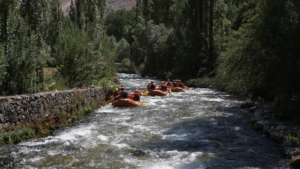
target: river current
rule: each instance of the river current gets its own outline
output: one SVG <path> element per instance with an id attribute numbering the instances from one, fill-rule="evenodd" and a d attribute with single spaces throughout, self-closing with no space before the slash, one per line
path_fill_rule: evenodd
<path id="1" fill-rule="evenodd" d="M 118 108 L 108 105 L 101 107 L 83 119 L 67 127 L 55 131 L 53 135 L 44 138 L 25 141 L 18 144 L 0 147 L 0 168 L 19 168 L 38 169 L 43 168 L 48 169 L 52 168 L 129 169 L 223 169 L 227 168 L 240 169 L 289 169 L 285 159 L 279 152 L 279 146 L 267 138 L 261 133 L 252 130 L 248 124 L 251 114 L 245 110 L 240 108 L 242 101 L 234 98 L 225 93 L 205 88 L 192 88 L 184 92 L 172 93 L 166 96 L 160 96 L 152 97 L 143 95 L 141 99 L 146 105 L 133 108 Z M 143 90 L 150 80 L 155 80 L 158 85 L 160 81 L 154 79 L 144 78 L 134 74 L 118 74 L 121 83 L 131 93 L 135 87 Z"/>

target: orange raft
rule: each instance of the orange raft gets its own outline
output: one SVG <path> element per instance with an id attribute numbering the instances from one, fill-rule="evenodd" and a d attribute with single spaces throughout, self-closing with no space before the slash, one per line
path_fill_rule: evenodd
<path id="1" fill-rule="evenodd" d="M 171 91 L 174 92 L 185 92 L 185 90 L 183 88 L 179 87 L 171 87 Z"/>
<path id="2" fill-rule="evenodd" d="M 137 107 L 141 105 L 141 102 L 139 101 L 134 101 L 131 99 L 125 98 L 127 99 L 123 98 L 121 99 L 119 99 L 113 102 L 112 105 L 112 106 L 117 107 Z"/>
<path id="3" fill-rule="evenodd" d="M 152 91 L 148 93 L 148 95 L 153 96 L 165 96 L 169 94 L 169 92 L 167 91 L 163 92 L 165 91 L 159 90 L 152 90 Z"/>

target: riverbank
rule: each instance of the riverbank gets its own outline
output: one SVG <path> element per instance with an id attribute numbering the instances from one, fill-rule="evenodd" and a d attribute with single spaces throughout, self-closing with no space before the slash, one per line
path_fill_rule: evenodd
<path id="1" fill-rule="evenodd" d="M 249 113 L 253 113 L 253 115 L 249 121 L 250 126 L 256 131 L 262 132 L 265 137 L 269 138 L 283 147 L 281 149 L 281 154 L 286 155 L 290 159 L 289 164 L 295 168 L 300 168 L 300 131 L 299 122 L 286 122 L 281 120 L 275 116 L 275 107 L 272 102 L 265 103 L 263 98 L 259 98 L 255 101 L 251 100 L 246 100 L 241 106 L 241 108 L 249 109 Z M 212 79 L 208 78 L 203 78 L 201 79 L 192 79 L 186 82 L 190 86 L 201 87 L 216 88 L 217 90 L 221 90 Z"/>
<path id="2" fill-rule="evenodd" d="M 255 130 L 263 133 L 265 137 L 269 138 L 281 146 L 281 153 L 289 157 L 290 159 L 289 163 L 292 167 L 296 168 L 300 168 L 300 138 L 299 140 L 300 132 L 300 127 L 297 125 L 288 123 L 282 121 L 274 115 L 274 107 L 272 103 L 264 103 L 263 99 L 259 98 L 256 102 L 248 100 L 240 106 L 249 110 L 249 113 L 254 113 L 249 122 L 250 126 Z"/>
<path id="3" fill-rule="evenodd" d="M 107 92 L 105 89 L 98 87 L 93 87 L 85 89 L 78 89 L 62 91 L 57 91 L 40 93 L 25 95 L 8 96 L 0 97 L 0 146 L 7 144 L 16 144 L 24 140 L 35 138 L 44 137 L 50 134 L 55 130 L 59 128 L 75 122 L 103 105 L 104 105 L 104 99 Z"/>

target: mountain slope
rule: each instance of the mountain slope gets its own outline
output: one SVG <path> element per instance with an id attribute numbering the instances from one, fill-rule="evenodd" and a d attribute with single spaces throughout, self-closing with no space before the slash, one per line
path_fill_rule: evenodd
<path id="1" fill-rule="evenodd" d="M 106 0 L 106 2 L 107 6 L 112 8 L 114 11 L 117 10 L 125 8 L 126 9 L 131 9 L 136 6 L 136 0 Z M 71 0 L 59 0 L 61 1 L 61 4 L 62 12 L 63 10 L 65 17 L 68 13 L 69 7 L 71 3 Z"/>
<path id="2" fill-rule="evenodd" d="M 131 9 L 136 6 L 136 0 L 107 0 L 106 2 L 108 7 L 109 5 L 113 10 L 117 10 L 125 8 L 126 9 Z"/>

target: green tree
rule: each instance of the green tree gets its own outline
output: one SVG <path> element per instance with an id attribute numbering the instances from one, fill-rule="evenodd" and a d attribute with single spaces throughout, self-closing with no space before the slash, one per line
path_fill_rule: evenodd
<path id="1" fill-rule="evenodd" d="M 72 87 L 90 85 L 95 81 L 105 77 L 111 77 L 115 72 L 115 68 L 113 67 L 115 59 L 115 55 L 117 44 L 113 39 L 106 36 L 104 29 L 104 17 L 105 1 L 101 0 L 93 1 L 89 0 L 87 1 L 77 0 L 71 2 L 69 18 L 65 18 L 60 29 L 60 31 L 54 47 L 54 52 L 55 60 L 58 70 L 58 75 L 64 79 L 64 82 L 67 87 Z"/>
<path id="2" fill-rule="evenodd" d="M 9 0 L 1 0 L 0 3 L 0 10 L 1 8 L 0 17 L 0 24 L 1 28 L 0 39 L 0 43 L 2 43 L 6 42 L 7 38 L 8 38 L 7 35 L 8 32 L 7 31 L 8 28 L 7 25 L 9 17 L 9 11 L 13 5 L 14 2 L 15 4 L 15 1 Z"/>
<path id="3" fill-rule="evenodd" d="M 128 58 L 129 60 L 130 56 L 130 45 L 125 39 L 121 39 L 119 42 L 118 47 L 116 53 L 116 62 L 120 62 L 125 59 Z"/>
<path id="4" fill-rule="evenodd" d="M 102 78 L 114 76 L 115 72 L 114 63 L 117 44 L 113 39 L 106 36 L 104 29 L 102 14 L 104 11 L 95 3 L 79 1 L 76 1 L 76 12 L 80 12 L 80 19 L 72 19 L 70 12 L 71 19 L 65 18 L 62 25 L 54 48 L 55 52 L 55 59 L 58 70 L 58 75 L 64 79 L 65 86 L 69 87 L 84 86 L 93 84 L 94 81 L 98 81 Z M 92 12 L 90 13 L 84 10 L 89 10 L 88 5 L 94 5 Z M 94 20 L 93 21 L 89 15 L 93 15 Z"/>
<path id="5" fill-rule="evenodd" d="M 259 61 L 262 61 L 261 65 L 263 66 L 261 72 L 262 86 L 260 87 L 266 90 L 275 97 L 278 114 L 287 117 L 291 116 L 296 117 L 300 109 L 298 105 L 300 101 L 300 60 L 298 56 L 300 51 L 297 46 L 300 45 L 300 37 L 299 33 L 300 27 L 300 18 L 299 14 L 300 4 L 297 0 L 287 1 L 282 0 L 272 1 L 268 0 L 259 3 L 260 14 L 261 18 L 257 28 L 255 29 L 256 39 L 259 43 L 261 47 Z"/>
<path id="6" fill-rule="evenodd" d="M 54 47 L 55 45 L 61 29 L 61 25 L 63 21 L 63 13 L 61 10 L 60 5 L 60 1 L 58 0 L 52 0 L 50 4 L 50 14 L 49 19 L 48 32 L 46 36 L 46 42 L 50 47 L 51 48 L 49 60 L 48 58 L 47 62 L 47 66 L 54 67 L 56 66 L 55 59 L 55 49 Z"/>
<path id="7" fill-rule="evenodd" d="M 241 92 L 250 93 L 252 97 L 261 96 L 269 100 L 275 99 L 278 115 L 288 117 L 296 115 L 292 112 L 299 112 L 297 104 L 300 100 L 299 97 L 300 93 L 299 88 L 299 61 L 298 54 L 299 50 L 296 46 L 300 44 L 298 30 L 299 32 L 299 15 L 297 15 L 299 10 L 299 1 L 287 1 L 281 0 L 275 1 L 268 0 L 264 1 L 250 1 L 246 4 L 244 3 L 242 8 L 240 8 L 241 14 L 236 17 L 237 22 L 233 22 L 233 29 L 239 28 L 227 37 L 226 52 L 221 58 L 221 63 L 219 67 L 219 72 L 217 78 L 224 79 L 225 89 L 229 89 L 234 92 Z"/>
<path id="8" fill-rule="evenodd" d="M 153 21 L 146 22 L 142 17 L 139 17 L 138 23 L 133 30 L 134 40 L 132 47 L 132 55 L 131 59 L 135 66 L 140 68 L 140 70 L 143 75 L 158 76 L 162 77 L 165 73 L 165 65 L 170 64 L 170 60 L 165 60 L 166 56 L 165 55 L 164 46 L 170 32 L 163 24 L 157 25 L 154 24 Z"/>
<path id="9" fill-rule="evenodd" d="M 134 56 L 136 64 L 141 65 L 143 69 L 148 67 L 147 65 L 152 66 L 152 68 L 148 69 L 147 73 L 151 72 L 154 76 L 162 76 L 173 77 L 185 79 L 203 76 L 213 71 L 216 65 L 216 57 L 213 26 L 214 22 L 214 9 L 215 1 L 177 0 L 171 1 L 141 0 L 137 2 L 137 12 L 139 16 L 137 24 L 133 33 L 134 34 L 133 55 L 139 55 L 144 57 L 144 59 Z M 162 25 L 160 24 L 166 25 L 171 31 L 159 41 L 160 45 L 154 48 L 152 48 L 148 38 L 146 33 L 140 33 L 145 29 L 149 32 L 156 31 L 153 25 Z M 156 62 L 162 63 L 163 58 L 168 58 L 168 65 L 163 64 L 158 67 L 153 66 L 155 61 Z M 159 56 L 164 56 L 159 59 L 150 60 L 151 53 L 154 53 Z M 140 20 L 140 18 L 145 18 L 145 27 Z M 134 45 L 140 45 L 145 47 L 137 49 L 138 48 Z M 157 49 L 160 53 L 155 53 Z"/>
<path id="10" fill-rule="evenodd" d="M 74 1 L 72 0 L 71 3 L 69 15 L 71 20 L 76 23 L 80 30 L 81 29 L 85 29 L 89 27 L 90 26 L 89 23 L 93 23 L 97 22 L 104 17 L 104 12 L 106 4 L 106 1 L 104 0 L 76 0 Z"/>
<path id="11" fill-rule="evenodd" d="M 131 44 L 132 40 L 130 36 L 130 33 L 132 25 L 134 25 L 135 21 L 135 12 L 132 10 L 131 10 L 122 9 L 117 11 L 109 13 L 106 17 L 105 20 L 105 27 L 107 35 L 115 37 L 117 41 L 122 40 L 120 39 L 124 38 L 129 42 L 130 42 Z"/>
<path id="12" fill-rule="evenodd" d="M 4 52 L 4 49 L 1 45 L 0 48 L 0 87 L 2 83 L 4 78 L 5 78 L 6 72 L 6 68 L 7 64 L 6 59 Z"/>
<path id="13" fill-rule="evenodd" d="M 30 37 L 27 35 L 29 27 L 26 24 L 23 19 L 20 15 L 16 15 L 17 11 L 11 11 L 8 24 L 8 39 L 6 43 L 7 47 L 6 57 L 7 63 L 6 72 L 7 72 L 1 87 L 3 92 L 2 94 L 13 94 L 30 93 L 34 91 L 34 83 L 36 79 L 35 73 L 35 69 L 37 66 L 37 61 L 35 57 L 39 51 L 36 46 L 38 39 L 34 34 Z"/>
<path id="14" fill-rule="evenodd" d="M 37 1 L 29 0 L 21 0 L 18 4 L 19 8 L 19 12 L 26 24 L 29 28 L 27 30 L 27 36 L 31 39 L 33 35 L 35 40 L 36 38 L 36 45 L 35 43 L 36 49 L 35 55 L 31 55 L 36 62 L 35 69 L 34 67 L 35 73 L 35 77 L 33 78 L 34 84 L 34 90 L 35 92 L 44 90 L 44 73 L 43 69 L 45 65 L 47 60 L 49 60 L 49 58 L 47 54 L 46 56 L 47 51 L 44 51 L 48 49 L 47 48 L 45 40 L 47 36 L 49 23 L 50 13 L 51 8 L 49 7 L 54 3 L 59 1 L 56 0 L 51 2 L 46 0 Z"/>

